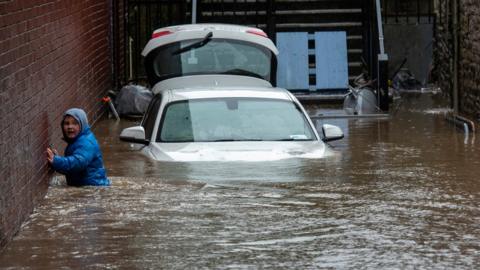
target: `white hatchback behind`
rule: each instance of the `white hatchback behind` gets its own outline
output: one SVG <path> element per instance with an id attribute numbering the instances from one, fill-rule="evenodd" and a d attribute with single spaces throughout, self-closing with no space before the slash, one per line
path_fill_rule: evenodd
<path id="1" fill-rule="evenodd" d="M 331 155 L 332 151 L 324 142 L 343 138 L 343 132 L 336 126 L 326 125 L 322 126 L 323 138 L 319 136 L 312 122 L 298 100 L 288 90 L 274 87 L 277 49 L 260 29 L 238 26 L 207 24 L 205 25 L 189 25 L 165 28 L 154 32 L 153 37 L 144 50 L 146 68 L 154 96 L 140 125 L 123 130 L 119 138 L 132 143 L 145 145 L 141 151 L 152 159 L 164 161 L 264 161 L 291 158 L 321 158 Z"/>

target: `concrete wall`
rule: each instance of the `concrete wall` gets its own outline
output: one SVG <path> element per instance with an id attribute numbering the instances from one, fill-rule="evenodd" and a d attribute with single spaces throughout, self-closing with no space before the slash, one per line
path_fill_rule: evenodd
<path id="1" fill-rule="evenodd" d="M 10 240 L 30 214 L 35 206 L 45 195 L 52 174 L 47 165 L 44 152 L 48 144 L 52 143 L 62 152 L 65 145 L 61 140 L 60 123 L 63 111 L 71 107 L 80 107 L 85 109 L 92 123 L 106 110 L 99 100 L 112 87 L 111 45 L 109 41 L 111 0 L 11 0 L 0 2 L 0 172 L 0 249 Z"/>
<path id="2" fill-rule="evenodd" d="M 476 118 L 480 117 L 480 33 L 477 28 L 480 23 L 480 2 L 477 0 L 458 0 L 459 18 L 459 23 L 458 41 L 459 46 L 458 55 L 458 80 L 459 112 Z M 452 94 L 453 89 L 454 67 L 454 45 L 453 30 L 454 28 L 452 8 L 453 0 L 437 0 L 436 7 L 438 16 L 437 17 L 436 42 L 434 50 L 435 66 L 434 72 L 437 82 L 443 89 Z"/>

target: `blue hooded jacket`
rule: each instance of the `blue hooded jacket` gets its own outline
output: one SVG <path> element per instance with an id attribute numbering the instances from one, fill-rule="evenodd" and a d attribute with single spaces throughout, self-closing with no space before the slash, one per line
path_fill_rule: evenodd
<path id="1" fill-rule="evenodd" d="M 89 185 L 98 186 L 105 186 L 110 185 L 110 181 L 106 176 L 106 171 L 103 165 L 103 160 L 99 145 L 94 135 L 91 131 L 88 122 L 86 114 L 82 109 L 73 108 L 65 111 L 62 121 L 62 133 L 63 131 L 63 122 L 66 116 L 71 116 L 76 119 L 80 126 L 80 132 L 74 139 L 70 140 L 64 133 L 64 138 L 68 144 L 64 153 L 64 157 L 56 155 L 54 157 L 52 165 L 55 171 L 65 175 L 68 185 L 77 186 Z"/>

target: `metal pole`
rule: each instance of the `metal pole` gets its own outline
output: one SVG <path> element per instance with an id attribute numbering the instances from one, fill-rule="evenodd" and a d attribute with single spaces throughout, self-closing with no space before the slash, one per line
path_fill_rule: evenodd
<path id="1" fill-rule="evenodd" d="M 197 0 L 192 0 L 192 24 L 196 24 L 197 18 L 196 19 L 197 15 Z"/>
<path id="2" fill-rule="evenodd" d="M 134 41 L 132 37 L 129 36 L 128 39 L 128 46 L 129 64 L 129 79 L 127 80 L 132 81 L 134 79 L 133 74 L 133 50 L 132 45 Z"/>

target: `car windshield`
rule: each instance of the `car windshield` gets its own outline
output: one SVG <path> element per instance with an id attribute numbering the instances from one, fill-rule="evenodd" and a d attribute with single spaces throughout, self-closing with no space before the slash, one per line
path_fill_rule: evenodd
<path id="1" fill-rule="evenodd" d="M 272 53 L 266 48 L 253 43 L 238 40 L 222 39 L 207 39 L 200 39 L 186 40 L 167 45 L 157 49 L 155 57 L 153 61 L 153 68 L 156 76 L 161 80 L 173 77 L 204 74 L 225 74 L 244 75 L 256 77 L 270 81 L 271 77 Z"/>
<path id="2" fill-rule="evenodd" d="M 279 141 L 314 140 L 315 136 L 312 129 L 303 113 L 293 102 L 271 99 L 249 98 L 219 98 L 217 99 L 203 99 L 175 102 L 168 105 L 165 110 L 157 138 L 157 142 L 204 142 L 227 141 Z"/>

